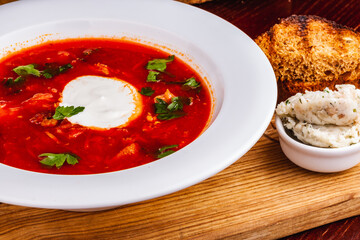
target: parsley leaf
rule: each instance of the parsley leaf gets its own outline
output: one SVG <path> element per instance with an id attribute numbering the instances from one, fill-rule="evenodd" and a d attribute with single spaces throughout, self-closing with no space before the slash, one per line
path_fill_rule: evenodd
<path id="1" fill-rule="evenodd" d="M 25 77 L 20 76 L 15 79 L 11 78 L 12 77 L 3 80 L 5 80 L 5 85 L 8 86 L 13 86 L 13 85 L 18 83 L 23 82 L 26 80 Z"/>
<path id="2" fill-rule="evenodd" d="M 53 64 L 46 64 L 46 69 L 42 71 L 36 69 L 37 64 L 31 64 L 27 65 L 19 66 L 13 69 L 13 70 L 18 76 L 15 80 L 12 78 L 8 78 L 5 83 L 7 86 L 11 86 L 17 83 L 19 83 L 25 81 L 28 76 L 45 77 L 43 78 L 49 79 L 64 72 L 73 67 L 71 64 L 66 64 L 62 66 L 53 66 Z"/>
<path id="3" fill-rule="evenodd" d="M 70 64 L 66 64 L 64 65 L 59 67 L 59 73 L 63 73 L 72 68 L 74 67 Z"/>
<path id="4" fill-rule="evenodd" d="M 45 157 L 39 162 L 47 166 L 54 167 L 52 166 L 56 166 L 58 169 L 63 166 L 64 163 L 66 162 L 71 165 L 74 165 L 78 163 L 78 161 L 79 157 L 73 154 L 66 153 L 64 154 L 45 153 L 44 153 L 42 154 L 40 154 L 39 157 Z"/>
<path id="5" fill-rule="evenodd" d="M 42 76 L 46 78 L 47 79 L 53 78 L 54 75 L 52 73 L 51 74 L 49 70 L 45 70 L 42 72 Z"/>
<path id="6" fill-rule="evenodd" d="M 171 111 L 175 111 L 182 110 L 183 108 L 183 104 L 179 97 L 174 97 L 173 96 L 172 101 L 167 107 L 168 110 Z"/>
<path id="7" fill-rule="evenodd" d="M 168 107 L 167 103 L 163 100 L 159 98 L 156 98 L 156 103 L 154 104 L 155 106 L 155 113 L 159 114 L 160 113 L 166 113 L 168 112 L 167 107 Z"/>
<path id="8" fill-rule="evenodd" d="M 74 106 L 60 106 L 56 108 L 55 113 L 53 116 L 53 119 L 60 120 L 61 120 L 67 117 L 70 117 L 77 114 L 81 112 L 86 108 L 80 106 L 75 108 Z"/>
<path id="9" fill-rule="evenodd" d="M 165 146 L 158 149 L 159 155 L 158 153 L 157 158 L 162 158 L 167 156 L 175 152 L 174 150 L 171 150 L 171 148 L 175 148 L 179 146 L 177 145 L 168 145 L 170 146 Z"/>
<path id="10" fill-rule="evenodd" d="M 201 85 L 201 83 L 196 81 L 197 80 L 193 77 L 192 77 L 188 79 L 187 79 L 185 83 L 184 82 L 183 86 L 186 87 L 193 89 L 199 88 Z"/>
<path id="11" fill-rule="evenodd" d="M 145 96 L 152 96 L 150 95 L 154 94 L 155 91 L 150 87 L 143 87 L 139 93 Z"/>
<path id="12" fill-rule="evenodd" d="M 41 76 L 41 72 L 40 71 L 36 69 L 36 65 L 34 64 L 31 64 L 27 65 L 19 66 L 13 69 L 13 71 L 19 76 L 15 79 L 11 78 L 9 78 L 6 80 L 5 85 L 10 86 L 11 86 L 18 83 L 23 82 L 25 81 L 27 76 L 33 75 L 34 76 L 39 77 Z"/>
<path id="13" fill-rule="evenodd" d="M 179 111 L 183 109 L 183 103 L 180 97 L 174 97 L 173 96 L 172 101 L 169 105 L 163 100 L 159 98 L 156 98 L 155 109 L 155 113 L 158 114 L 157 117 L 160 120 L 168 120 L 181 117 L 187 114 L 183 113 L 185 112 Z"/>
<path id="14" fill-rule="evenodd" d="M 59 66 L 54 66 L 50 64 L 47 64 L 46 69 L 41 72 L 42 76 L 48 79 L 53 78 L 53 77 L 65 72 L 74 67 L 70 64 L 66 64 L 58 67 Z"/>
<path id="15" fill-rule="evenodd" d="M 166 113 L 162 113 L 157 116 L 158 119 L 161 120 L 169 120 L 185 116 L 186 114 L 183 112 L 168 112 Z"/>
<path id="16" fill-rule="evenodd" d="M 169 149 L 174 148 L 179 146 L 177 145 L 168 145 L 170 146 L 166 146 L 159 148 L 159 152 L 163 152 Z"/>
<path id="17" fill-rule="evenodd" d="M 145 81 L 150 82 L 157 82 L 160 80 L 156 78 L 158 77 L 157 76 L 161 73 L 159 72 L 153 71 L 149 71 L 147 78 L 147 80 Z"/>
<path id="18" fill-rule="evenodd" d="M 40 71 L 36 69 L 34 64 L 28 64 L 30 65 L 19 66 L 13 69 L 13 71 L 19 75 L 19 76 L 24 77 L 31 75 L 39 77 L 41 76 L 41 72 Z"/>
<path id="19" fill-rule="evenodd" d="M 166 64 L 173 61 L 175 56 L 173 54 L 166 59 L 156 59 L 152 60 L 147 63 L 146 68 L 148 70 L 156 70 L 160 72 L 164 72 L 166 70 L 167 66 Z"/>

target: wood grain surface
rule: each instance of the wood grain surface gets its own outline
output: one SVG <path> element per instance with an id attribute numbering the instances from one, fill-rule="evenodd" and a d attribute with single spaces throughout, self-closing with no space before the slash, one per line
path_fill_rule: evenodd
<path id="1" fill-rule="evenodd" d="M 274 239 L 284 237 L 288 239 L 359 239 L 360 218 L 348 218 L 360 214 L 360 165 L 341 173 L 321 174 L 307 171 L 292 164 L 281 151 L 273 124 L 270 124 L 264 135 L 249 152 L 228 168 L 212 177 L 198 184 L 170 195 L 102 212 L 80 213 L 57 210 L 39 209 L 0 204 L 0 239 Z M 292 14 L 313 14 L 321 16 L 356 29 L 360 28 L 360 9 L 358 0 L 323 0 L 311 1 L 271 0 L 267 1 L 259 0 L 215 0 L 196 6 L 213 13 L 229 21 L 253 38 L 265 31 L 282 17 L 286 17 Z M 336 221 L 344 218 L 348 219 L 305 232 L 299 232 Z M 8 2 L 1 0 L 0 3 Z"/>

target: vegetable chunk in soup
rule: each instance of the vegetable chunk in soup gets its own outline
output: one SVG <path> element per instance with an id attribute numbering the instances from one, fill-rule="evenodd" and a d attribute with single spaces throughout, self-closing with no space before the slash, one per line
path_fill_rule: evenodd
<path id="1" fill-rule="evenodd" d="M 69 39 L 55 42 L 49 42 L 13 53 L 0 61 L 0 143 L 0 163 L 22 169 L 39 172 L 59 174 L 87 174 L 108 172 L 131 168 L 151 162 L 169 155 L 184 147 L 198 137 L 206 127 L 210 119 L 212 104 L 210 92 L 202 78 L 191 68 L 175 56 L 166 53 L 158 49 L 132 42 L 107 39 Z"/>

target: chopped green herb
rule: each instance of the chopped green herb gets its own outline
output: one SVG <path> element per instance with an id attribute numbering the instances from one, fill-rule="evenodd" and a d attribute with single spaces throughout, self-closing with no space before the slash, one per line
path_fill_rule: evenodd
<path id="1" fill-rule="evenodd" d="M 169 149 L 174 148 L 179 146 L 177 145 L 168 145 L 170 146 L 166 146 L 159 148 L 159 152 L 163 152 Z"/>
<path id="2" fill-rule="evenodd" d="M 70 64 L 66 64 L 64 65 L 59 67 L 59 73 L 63 73 L 72 68 L 74 67 Z"/>
<path id="3" fill-rule="evenodd" d="M 182 110 L 183 108 L 183 104 L 179 97 L 174 97 L 173 96 L 172 101 L 167 107 L 168 110 L 171 111 L 175 111 Z"/>
<path id="4" fill-rule="evenodd" d="M 159 114 L 162 113 L 167 113 L 168 111 L 167 109 L 168 105 L 165 101 L 159 98 L 156 98 L 156 103 L 154 104 L 155 106 L 155 113 Z"/>
<path id="5" fill-rule="evenodd" d="M 44 165 L 52 167 L 55 166 L 58 168 L 62 167 L 65 162 L 66 162 L 71 165 L 74 165 L 78 163 L 78 161 L 79 157 L 73 154 L 66 153 L 64 154 L 45 153 L 44 153 L 42 154 L 40 154 L 39 157 L 45 157 L 39 162 L 42 163 Z"/>
<path id="6" fill-rule="evenodd" d="M 26 80 L 25 77 L 20 76 L 16 78 L 17 79 L 9 78 L 5 79 L 5 85 L 7 86 L 11 86 L 18 83 L 23 82 Z"/>
<path id="7" fill-rule="evenodd" d="M 158 77 L 157 76 L 161 73 L 159 72 L 153 71 L 149 71 L 147 78 L 147 82 L 157 82 L 160 80 L 156 78 Z"/>
<path id="8" fill-rule="evenodd" d="M 179 146 L 177 145 L 168 145 L 170 146 L 166 146 L 159 148 L 158 152 L 160 153 L 158 154 L 157 158 L 162 158 L 167 156 L 175 152 L 174 150 L 171 150 L 171 148 L 175 148 Z"/>
<path id="9" fill-rule="evenodd" d="M 46 78 L 47 79 L 53 78 L 54 75 L 53 74 L 48 71 L 50 70 L 45 70 L 42 72 L 42 76 Z"/>
<path id="10" fill-rule="evenodd" d="M 170 155 L 176 151 L 172 150 L 168 150 L 168 151 L 158 154 L 157 158 L 159 159 Z"/>
<path id="11" fill-rule="evenodd" d="M 148 70 L 155 70 L 160 72 L 164 72 L 165 71 L 167 67 L 167 63 L 172 62 L 174 60 L 175 56 L 173 54 L 166 59 L 156 59 L 152 60 L 147 63 L 146 68 Z"/>
<path id="12" fill-rule="evenodd" d="M 285 103 L 286 105 L 290 104 L 290 101 L 288 100 L 287 99 Z"/>
<path id="13" fill-rule="evenodd" d="M 37 65 L 33 64 L 28 64 L 30 65 L 19 66 L 13 69 L 13 70 L 18 76 L 15 80 L 12 78 L 8 78 L 5 83 L 7 86 L 11 86 L 17 83 L 19 83 L 25 81 L 28 76 L 30 76 L 43 77 L 48 79 L 67 71 L 69 69 L 73 67 L 71 64 L 67 64 L 59 67 L 58 66 L 54 66 L 51 64 L 47 64 L 45 70 L 41 71 L 37 69 L 36 68 Z"/>
<path id="14" fill-rule="evenodd" d="M 86 108 L 80 106 L 75 108 L 74 106 L 60 106 L 56 108 L 55 113 L 53 116 L 53 119 L 60 120 L 64 119 L 64 118 L 73 116 L 81 112 Z"/>
<path id="15" fill-rule="evenodd" d="M 168 120 L 181 117 L 187 114 L 184 113 L 186 112 L 181 111 L 183 108 L 184 103 L 188 105 L 189 100 L 188 98 L 178 97 L 174 97 L 173 96 L 172 101 L 169 105 L 163 100 L 159 98 L 156 98 L 155 109 L 155 113 L 158 113 L 157 118 L 160 120 Z"/>
<path id="16" fill-rule="evenodd" d="M 22 77 L 26 77 L 30 75 L 36 76 L 39 77 L 41 76 L 41 72 L 40 71 L 36 69 L 34 64 L 28 64 L 30 65 L 19 66 L 13 69 L 14 72 L 18 74 L 18 75 Z"/>
<path id="17" fill-rule="evenodd" d="M 185 116 L 186 114 L 183 112 L 168 112 L 166 113 L 162 113 L 157 116 L 158 119 L 161 120 L 169 120 Z"/>
<path id="18" fill-rule="evenodd" d="M 143 87 L 139 93 L 145 96 L 152 96 L 150 95 L 154 94 L 155 91 L 150 87 Z"/>
<path id="19" fill-rule="evenodd" d="M 46 78 L 49 79 L 54 77 L 60 74 L 65 72 L 74 67 L 70 64 L 66 64 L 61 66 L 54 66 L 50 64 L 49 63 L 46 67 L 46 69 L 41 72 L 41 75 Z"/>
<path id="20" fill-rule="evenodd" d="M 192 77 L 188 79 L 187 79 L 185 83 L 184 82 L 183 86 L 186 87 L 193 89 L 199 88 L 201 85 L 201 83 L 196 81 L 197 80 L 193 77 Z"/>
<path id="21" fill-rule="evenodd" d="M 324 92 L 329 93 L 331 93 L 326 89 L 324 89 Z"/>

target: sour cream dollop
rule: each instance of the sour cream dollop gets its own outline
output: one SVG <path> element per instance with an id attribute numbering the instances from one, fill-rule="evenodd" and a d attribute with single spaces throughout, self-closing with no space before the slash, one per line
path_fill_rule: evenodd
<path id="1" fill-rule="evenodd" d="M 142 110 L 141 96 L 135 87 L 128 83 L 120 79 L 88 75 L 79 77 L 69 82 L 65 87 L 62 93 L 62 98 L 60 106 L 72 106 L 76 107 L 80 106 L 85 107 L 84 111 L 68 118 L 67 119 L 72 123 L 88 127 L 107 129 L 117 127 L 124 126 L 132 120 L 139 116 Z"/>

